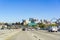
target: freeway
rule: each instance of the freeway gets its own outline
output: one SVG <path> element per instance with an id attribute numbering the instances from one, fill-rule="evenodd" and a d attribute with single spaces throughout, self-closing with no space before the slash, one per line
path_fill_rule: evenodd
<path id="1" fill-rule="evenodd" d="M 40 37 L 38 38 L 41 38 L 43 40 L 60 40 L 60 32 L 50 32 L 41 30 L 39 31 L 30 31 L 33 33 L 38 36 Z"/>
<path id="2" fill-rule="evenodd" d="M 30 35 L 29 31 L 20 31 L 18 34 L 12 37 L 10 37 L 12 38 L 8 40 L 34 40 L 32 39 L 37 40 L 33 38 L 32 35 Z"/>
<path id="3" fill-rule="evenodd" d="M 17 34 L 10 38 L 9 40 L 60 40 L 60 32 L 50 32 L 42 30 L 37 31 L 35 30 L 33 31 L 21 31 Z"/>

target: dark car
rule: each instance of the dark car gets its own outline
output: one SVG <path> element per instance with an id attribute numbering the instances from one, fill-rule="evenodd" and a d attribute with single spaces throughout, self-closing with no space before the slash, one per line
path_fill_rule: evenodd
<path id="1" fill-rule="evenodd" d="M 25 31 L 25 28 L 22 28 L 22 31 Z"/>

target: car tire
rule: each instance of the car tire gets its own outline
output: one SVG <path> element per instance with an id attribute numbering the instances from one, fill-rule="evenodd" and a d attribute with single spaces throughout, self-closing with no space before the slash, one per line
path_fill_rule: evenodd
<path id="1" fill-rule="evenodd" d="M 56 30 L 56 32 L 57 32 L 57 31 Z"/>
<path id="2" fill-rule="evenodd" d="M 47 31 L 50 32 L 52 31 Z"/>

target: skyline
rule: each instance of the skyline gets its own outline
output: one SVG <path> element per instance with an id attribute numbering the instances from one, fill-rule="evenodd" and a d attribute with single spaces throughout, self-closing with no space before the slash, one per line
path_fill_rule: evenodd
<path id="1" fill-rule="evenodd" d="M 23 19 L 33 18 L 44 19 L 49 19 L 49 20 L 53 18 L 60 18 L 60 1 L 58 0 L 0 0 L 0 22 L 18 22 L 22 20 Z"/>

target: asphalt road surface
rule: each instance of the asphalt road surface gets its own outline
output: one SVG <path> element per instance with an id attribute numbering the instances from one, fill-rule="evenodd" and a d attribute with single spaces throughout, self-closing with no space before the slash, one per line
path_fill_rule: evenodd
<path id="1" fill-rule="evenodd" d="M 38 31 L 21 31 L 17 34 L 9 39 L 10 40 L 60 40 L 60 32 L 51 32 L 40 30 Z"/>
<path id="2" fill-rule="evenodd" d="M 38 37 L 42 40 L 60 40 L 60 32 L 50 32 L 41 30 L 39 31 L 32 31 L 32 33 L 33 33 L 38 36 L 40 36 Z"/>
<path id="3" fill-rule="evenodd" d="M 32 34 L 31 36 L 29 31 L 20 31 L 18 34 L 10 38 L 12 39 L 9 40 L 34 40 L 32 39 L 36 40 L 32 37 Z"/>

